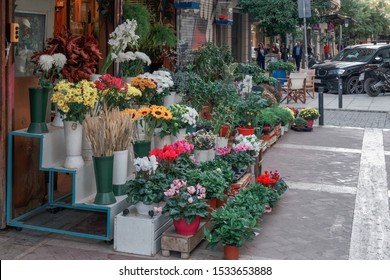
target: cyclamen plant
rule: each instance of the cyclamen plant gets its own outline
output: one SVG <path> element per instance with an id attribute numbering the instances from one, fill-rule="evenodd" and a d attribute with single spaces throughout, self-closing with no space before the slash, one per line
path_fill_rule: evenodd
<path id="1" fill-rule="evenodd" d="M 254 153 L 253 155 L 257 157 L 261 149 L 261 141 L 256 135 L 252 135 L 246 136 L 239 134 L 235 139 L 236 143 L 234 146 L 234 147 L 241 144 L 246 144 L 244 145 L 249 146 Z"/>
<path id="2" fill-rule="evenodd" d="M 270 188 L 274 189 L 278 180 L 280 179 L 280 175 L 278 170 L 275 170 L 273 173 L 272 171 L 268 172 L 267 169 L 264 174 L 265 175 L 261 175 L 256 178 L 256 181 L 269 188 Z"/>
<path id="3" fill-rule="evenodd" d="M 153 155 L 149 157 L 137 158 L 134 159 L 134 164 L 137 174 L 141 172 L 144 172 L 144 174 L 148 174 L 149 175 L 155 172 L 158 167 L 158 163 L 156 158 L 157 157 Z"/>
<path id="4" fill-rule="evenodd" d="M 166 205 L 163 209 L 163 212 L 167 212 L 172 219 L 177 220 L 184 218 L 187 224 L 191 223 L 195 220 L 196 216 L 205 217 L 208 215 L 207 208 L 207 204 L 205 200 L 206 196 L 206 190 L 202 185 L 198 184 L 194 186 L 187 185 L 187 181 L 177 179 L 172 182 L 169 189 L 164 192 Z"/>
<path id="5" fill-rule="evenodd" d="M 193 151 L 194 147 L 194 145 L 189 143 L 185 140 L 177 140 L 171 145 L 175 148 L 181 148 L 185 151 L 183 152 L 189 155 Z"/>

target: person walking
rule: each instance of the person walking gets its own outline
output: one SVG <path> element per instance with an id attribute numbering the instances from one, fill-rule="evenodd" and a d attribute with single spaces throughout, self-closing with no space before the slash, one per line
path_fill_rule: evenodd
<path id="1" fill-rule="evenodd" d="M 257 54 L 257 63 L 264 71 L 265 69 L 265 57 L 267 53 L 267 51 L 264 47 L 262 43 L 259 43 L 257 48 L 255 48 L 255 50 Z"/>
<path id="2" fill-rule="evenodd" d="M 286 62 L 287 61 L 288 61 L 289 52 L 289 48 L 286 47 L 284 43 L 283 43 L 280 49 L 281 55 L 281 59 Z"/>
<path id="3" fill-rule="evenodd" d="M 323 48 L 324 49 L 325 59 L 329 59 L 330 57 L 330 48 L 328 44 L 326 43 Z"/>
<path id="4" fill-rule="evenodd" d="M 294 59 L 295 59 L 297 71 L 299 72 L 300 68 L 301 61 L 302 57 L 302 47 L 299 41 L 298 41 L 294 47 L 293 49 L 293 53 L 292 54 Z"/>

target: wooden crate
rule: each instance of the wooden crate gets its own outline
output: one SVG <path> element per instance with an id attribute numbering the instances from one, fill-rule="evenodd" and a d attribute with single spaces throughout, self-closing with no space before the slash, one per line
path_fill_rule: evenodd
<path id="1" fill-rule="evenodd" d="M 236 182 L 231 185 L 231 190 L 227 193 L 229 196 L 233 196 L 237 193 L 243 188 L 251 182 L 252 177 L 252 173 L 247 173 L 240 179 Z"/>

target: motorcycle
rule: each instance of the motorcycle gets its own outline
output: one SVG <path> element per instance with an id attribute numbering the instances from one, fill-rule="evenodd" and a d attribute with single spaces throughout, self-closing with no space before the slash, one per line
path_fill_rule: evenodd
<path id="1" fill-rule="evenodd" d="M 320 63 L 322 62 L 320 61 L 313 55 L 309 55 L 308 58 L 308 68 L 311 69 L 313 65 Z"/>
<path id="2" fill-rule="evenodd" d="M 369 96 L 374 97 L 378 96 L 380 93 L 384 93 L 386 91 L 390 91 L 390 62 L 385 62 L 381 59 L 377 59 L 382 63 L 378 64 L 370 64 L 365 66 L 364 70 L 360 73 L 359 80 L 363 82 L 365 91 Z"/>

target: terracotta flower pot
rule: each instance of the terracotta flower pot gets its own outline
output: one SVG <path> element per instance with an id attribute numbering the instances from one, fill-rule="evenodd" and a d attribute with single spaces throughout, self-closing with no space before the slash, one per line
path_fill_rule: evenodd
<path id="1" fill-rule="evenodd" d="M 225 245 L 224 248 L 224 259 L 227 260 L 238 260 L 239 256 L 239 248 L 235 246 L 227 245 Z"/>
<path id="2" fill-rule="evenodd" d="M 207 211 L 210 213 L 212 213 L 217 207 L 216 202 L 217 204 L 217 199 L 215 198 L 211 198 L 213 199 L 207 199 L 206 202 L 208 205 Z"/>
<path id="3" fill-rule="evenodd" d="M 190 224 L 187 224 L 183 217 L 179 220 L 173 220 L 173 224 L 176 232 L 177 233 L 181 235 L 194 235 L 197 231 L 199 227 L 200 223 L 200 216 L 196 216 L 194 221 Z"/>
<path id="4" fill-rule="evenodd" d="M 238 127 L 238 133 L 244 135 L 244 136 L 253 135 L 255 131 L 255 129 L 253 128 Z"/>

